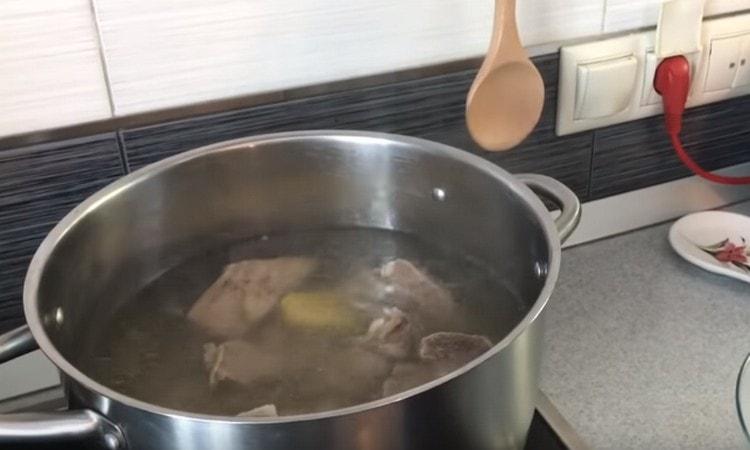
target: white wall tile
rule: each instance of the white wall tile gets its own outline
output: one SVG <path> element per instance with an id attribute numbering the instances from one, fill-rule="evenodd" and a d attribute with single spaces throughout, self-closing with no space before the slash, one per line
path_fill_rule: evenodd
<path id="1" fill-rule="evenodd" d="M 517 0 L 517 13 L 521 35 L 524 45 L 534 45 L 599 34 L 602 26 L 605 0 Z"/>
<path id="2" fill-rule="evenodd" d="M 106 118 L 111 115 L 107 91 L 102 70 L 91 6 L 88 0 L 1 0 L 0 5 L 0 136 L 4 136 Z"/>
<path id="3" fill-rule="evenodd" d="M 658 18 L 659 6 L 663 0 L 606 0 L 606 10 L 604 24 L 604 32 L 611 32 L 637 28 L 649 25 L 654 25 Z"/>
<path id="4" fill-rule="evenodd" d="M 654 26 L 658 20 L 659 11 L 662 0 L 606 0 L 606 13 L 604 27 L 604 32 L 613 32 L 650 26 Z M 743 10 L 750 9 L 750 0 L 707 0 L 705 4 L 704 13 L 708 16 Z"/>
<path id="5" fill-rule="evenodd" d="M 486 50 L 494 6 L 492 0 L 358 0 L 351 2 L 328 0 L 305 2 L 289 0 L 95 0 L 117 115 L 121 115 L 261 92 L 301 86 L 478 56 Z M 524 43 L 530 45 L 600 32 L 604 0 L 527 0 L 518 2 Z"/>

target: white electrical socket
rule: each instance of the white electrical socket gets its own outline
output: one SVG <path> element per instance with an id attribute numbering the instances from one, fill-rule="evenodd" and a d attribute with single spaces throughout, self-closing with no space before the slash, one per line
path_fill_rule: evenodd
<path id="1" fill-rule="evenodd" d="M 634 120 L 662 113 L 661 98 L 653 90 L 653 78 L 658 59 L 655 52 L 656 36 L 654 31 L 650 31 L 562 48 L 560 54 L 560 72 L 557 115 L 557 135 L 564 135 Z M 703 22 L 698 51 L 685 55 L 691 63 L 691 88 L 687 104 L 688 108 L 739 96 L 750 94 L 750 14 L 742 14 Z M 599 95 L 581 96 L 579 92 L 592 90 L 579 85 L 579 74 L 585 72 L 590 83 L 594 72 L 581 70 L 581 66 L 597 63 L 597 73 L 606 78 L 595 80 Z M 632 58 L 637 61 L 638 67 L 635 77 L 621 69 L 621 58 Z M 607 116 L 587 117 L 581 115 L 581 111 L 610 111 L 619 110 Z M 610 100 L 619 102 L 625 94 L 631 100 L 619 111 L 621 105 L 609 105 Z M 598 104 L 579 105 L 581 97 Z M 610 71 L 602 70 L 608 61 L 612 62 Z"/>

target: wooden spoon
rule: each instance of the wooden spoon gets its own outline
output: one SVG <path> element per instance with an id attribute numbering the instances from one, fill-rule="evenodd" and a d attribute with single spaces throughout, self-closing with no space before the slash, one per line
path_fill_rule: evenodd
<path id="1" fill-rule="evenodd" d="M 540 74 L 529 58 L 520 41 L 516 20 L 516 0 L 496 0 L 496 4 L 493 33 L 489 50 L 468 95 L 466 115 L 467 126 L 472 137 L 478 144 L 487 150 L 498 151 L 508 150 L 517 145 L 529 135 L 539 120 L 544 102 L 544 85 Z"/>

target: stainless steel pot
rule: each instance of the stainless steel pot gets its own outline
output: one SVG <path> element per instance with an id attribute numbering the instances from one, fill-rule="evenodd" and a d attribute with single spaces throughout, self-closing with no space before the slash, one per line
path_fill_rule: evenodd
<path id="1" fill-rule="evenodd" d="M 576 228 L 581 207 L 573 192 L 555 180 L 537 175 L 512 175 L 475 155 L 425 140 L 375 133 L 320 131 L 269 135 L 219 144 L 184 153 L 141 169 L 101 190 L 71 212 L 50 233 L 36 253 L 28 271 L 24 291 L 24 305 L 28 326 L 0 338 L 0 362 L 38 346 L 60 370 L 72 410 L 45 414 L 23 414 L 0 417 L 0 446 L 19 443 L 70 442 L 95 448 L 149 450 L 318 449 L 347 450 L 450 449 L 455 448 L 498 449 L 522 447 L 533 413 L 540 356 L 541 314 L 557 280 L 561 254 L 560 243 Z M 94 381 L 71 363 L 92 322 L 117 306 L 121 293 L 130 293 L 190 253 L 235 239 L 275 232 L 335 226 L 377 227 L 415 233 L 433 241 L 447 242 L 487 262 L 525 302 L 526 316 L 491 351 L 453 373 L 410 391 L 366 404 L 329 412 L 269 419 L 206 416 L 171 410 L 129 398 Z M 554 223 L 533 190 L 559 204 L 562 213 Z"/>

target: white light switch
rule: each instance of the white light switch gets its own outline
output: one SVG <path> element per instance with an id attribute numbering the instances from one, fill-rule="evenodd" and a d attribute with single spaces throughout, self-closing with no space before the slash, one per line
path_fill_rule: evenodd
<path id="1" fill-rule="evenodd" d="M 611 116 L 626 110 L 634 93 L 635 84 L 637 76 L 638 60 L 632 55 L 579 65 L 577 69 L 575 119 L 593 119 Z"/>
<path id="2" fill-rule="evenodd" d="M 733 84 L 733 88 L 741 87 L 750 85 L 750 34 L 743 36 L 740 48 L 740 52 L 737 70 Z"/>
<path id="3" fill-rule="evenodd" d="M 740 49 L 742 41 L 742 37 L 733 37 L 729 38 L 713 39 L 711 43 L 708 66 L 704 91 L 709 92 L 729 89 L 732 87 L 738 68 Z"/>

